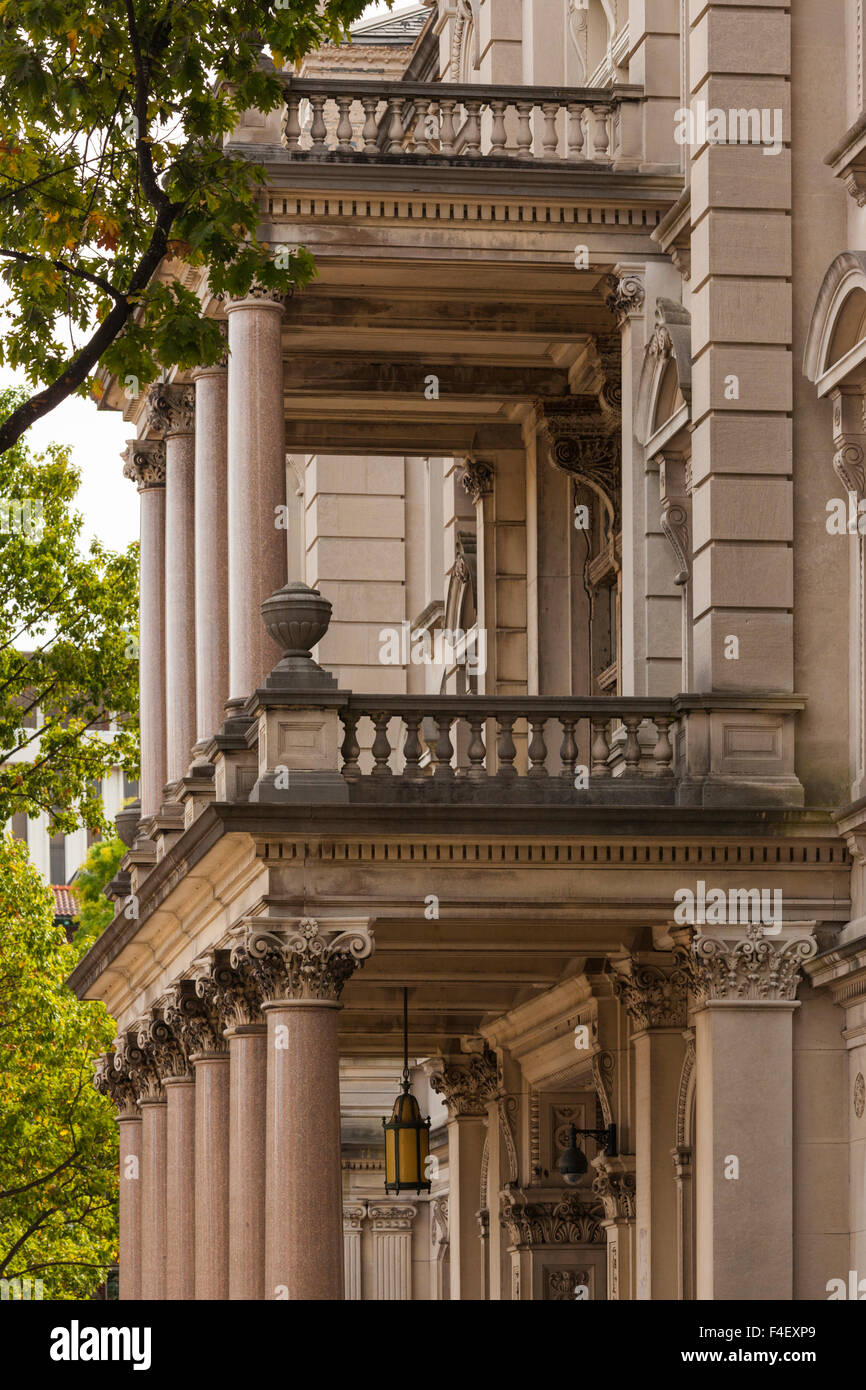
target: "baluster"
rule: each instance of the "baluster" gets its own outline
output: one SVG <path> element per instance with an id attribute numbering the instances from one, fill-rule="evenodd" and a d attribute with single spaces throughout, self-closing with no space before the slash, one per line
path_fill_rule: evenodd
<path id="1" fill-rule="evenodd" d="M 450 155 L 454 154 L 454 141 L 455 137 L 453 116 L 455 105 L 454 100 L 447 100 L 439 99 L 440 125 L 440 153 Z"/>
<path id="2" fill-rule="evenodd" d="M 532 134 L 531 117 L 534 104 L 530 101 L 517 101 L 515 104 L 518 117 L 517 144 L 518 148 L 518 158 L 532 158 Z"/>
<path id="3" fill-rule="evenodd" d="M 325 96 L 313 95 L 310 99 L 312 114 L 312 120 L 310 131 L 312 143 L 310 148 L 312 153 L 317 154 L 325 153 L 327 148 L 326 143 L 327 130 L 324 118 Z"/>
<path id="4" fill-rule="evenodd" d="M 498 723 L 499 729 L 497 745 L 499 768 L 497 774 L 497 778 L 513 778 L 518 776 L 513 764 L 516 754 L 516 748 L 512 736 L 512 732 L 515 716 L 505 714 L 498 716 Z"/>
<path id="5" fill-rule="evenodd" d="M 674 721 L 674 716 L 653 716 L 657 731 L 657 740 L 653 752 L 655 764 L 656 776 L 673 776 L 673 749 L 669 733 L 670 728 Z"/>
<path id="6" fill-rule="evenodd" d="M 584 146 L 583 109 L 581 103 L 568 103 L 568 142 L 569 158 L 581 161 L 584 157 Z"/>
<path id="7" fill-rule="evenodd" d="M 338 114 L 338 121 L 336 133 L 337 143 L 337 150 L 341 153 L 352 153 L 354 149 L 353 142 L 353 133 L 350 112 L 353 99 L 344 95 L 337 98 Z"/>
<path id="8" fill-rule="evenodd" d="M 364 154 L 378 154 L 378 127 L 376 119 L 376 114 L 378 106 L 378 98 L 366 96 L 361 98 L 361 102 L 365 115 L 365 119 L 362 134 L 364 143 L 363 150 Z"/>
<path id="9" fill-rule="evenodd" d="M 404 134 L 402 116 L 405 98 L 398 96 L 391 96 L 388 100 L 388 106 L 390 113 L 390 119 L 388 131 L 387 153 L 401 153 L 403 149 L 403 138 Z"/>
<path id="10" fill-rule="evenodd" d="M 481 100 L 467 99 L 464 104 L 467 112 L 467 118 L 464 130 L 464 152 L 470 155 L 477 155 L 480 151 L 480 128 L 479 115 L 482 104 Z"/>
<path id="11" fill-rule="evenodd" d="M 559 776 L 573 784 L 578 753 L 577 744 L 574 737 L 575 719 L 560 715 L 559 719 L 563 730 L 563 737 L 560 749 L 560 756 L 563 766 Z"/>
<path id="12" fill-rule="evenodd" d="M 433 715 L 436 724 L 438 733 L 435 748 L 435 761 L 434 778 L 454 778 L 454 770 L 451 765 L 451 760 L 454 750 L 451 742 L 450 731 L 453 717 L 450 713 L 446 712 Z"/>
<path id="13" fill-rule="evenodd" d="M 345 733 L 341 751 L 343 762 L 342 774 L 345 780 L 351 782 L 357 781 L 361 775 L 359 764 L 360 747 L 356 735 L 357 724 L 360 716 L 357 712 L 347 710 L 342 715 Z"/>
<path id="14" fill-rule="evenodd" d="M 503 157 L 506 153 L 506 132 L 504 115 L 507 104 L 502 100 L 493 100 L 489 104 L 492 113 L 491 148 L 491 155 Z"/>
<path id="15" fill-rule="evenodd" d="M 596 777 L 607 777 L 611 776 L 608 760 L 610 750 L 607 731 L 608 720 L 604 718 L 598 719 L 594 717 L 591 721 L 592 730 L 591 763 L 591 776 Z"/>
<path id="16" fill-rule="evenodd" d="M 485 766 L 486 750 L 481 730 L 485 722 L 485 715 L 473 711 L 465 716 L 469 724 L 471 736 L 467 752 L 470 762 L 470 767 L 467 774 L 468 779 L 476 781 L 485 779 L 488 774 Z"/>
<path id="17" fill-rule="evenodd" d="M 392 775 L 388 762 L 391 750 L 387 732 L 387 726 L 391 717 L 389 713 L 381 711 L 370 714 L 375 726 L 375 736 L 372 748 L 375 764 L 371 775 L 379 777 Z"/>
<path id="18" fill-rule="evenodd" d="M 420 765 L 420 758 L 422 751 L 422 746 L 418 734 L 421 718 L 420 714 L 405 714 L 404 719 L 406 730 L 406 737 L 404 747 L 404 756 L 405 762 L 404 777 L 411 781 L 424 780 L 424 773 Z"/>
<path id="19" fill-rule="evenodd" d="M 603 105 L 599 105 L 592 108 L 595 119 L 595 125 L 593 139 L 593 157 L 597 160 L 606 160 L 608 156 L 609 142 L 609 108 Z"/>
<path id="20" fill-rule="evenodd" d="M 415 97 L 415 104 L 417 115 L 414 132 L 415 148 L 416 153 L 426 154 L 431 152 L 430 138 L 427 133 L 427 115 L 430 104 L 429 98 Z"/>
<path id="21" fill-rule="evenodd" d="M 290 92 L 287 95 L 287 105 L 283 125 L 283 144 L 291 152 L 298 149 L 301 135 L 301 126 L 299 116 L 299 99 Z"/>
<path id="22" fill-rule="evenodd" d="M 625 776 L 635 777 L 640 775 L 640 766 L 641 751 L 637 731 L 642 721 L 641 716 L 631 716 L 627 715 L 622 718 L 627 731 L 624 755 L 626 767 Z"/>
<path id="23" fill-rule="evenodd" d="M 558 137 L 556 127 L 556 120 L 559 109 L 558 103 L 543 103 L 541 108 L 544 118 L 542 141 L 544 157 L 548 159 L 556 158 L 558 143 Z"/>
<path id="24" fill-rule="evenodd" d="M 528 750 L 531 764 L 527 776 L 536 778 L 548 776 L 547 770 L 544 766 L 547 754 L 545 735 L 546 716 L 530 716 L 532 732 Z"/>

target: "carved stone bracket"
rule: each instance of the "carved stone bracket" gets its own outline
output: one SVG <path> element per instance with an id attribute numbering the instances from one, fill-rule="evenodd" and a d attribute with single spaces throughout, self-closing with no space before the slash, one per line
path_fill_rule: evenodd
<path id="1" fill-rule="evenodd" d="M 524 1192 L 518 1189 L 500 1192 L 500 1219 L 512 1244 L 518 1246 L 539 1246 L 586 1243 L 603 1244 L 605 1239 L 597 1207 L 589 1205 L 577 1195 L 569 1193 L 556 1200 L 528 1202 Z"/>
<path id="2" fill-rule="evenodd" d="M 554 465 L 582 482 L 598 496 L 608 513 L 614 534 L 620 530 L 621 482 L 621 453 L 620 434 L 610 413 L 602 409 L 597 398 L 589 394 L 535 402 L 537 425 L 549 445 Z"/>
<path id="3" fill-rule="evenodd" d="M 605 1220 L 625 1219 L 634 1219 L 636 1212 L 636 1183 L 634 1155 L 623 1155 L 611 1156 L 602 1153 L 591 1162 L 598 1175 L 593 1181 L 592 1190 L 604 1206 Z"/>
<path id="4" fill-rule="evenodd" d="M 858 504 L 866 495 L 866 398 L 857 387 L 840 387 L 830 393 L 833 409 L 833 428 L 834 448 L 833 467 L 846 492 L 855 494 Z"/>
<path id="5" fill-rule="evenodd" d="M 135 482 L 139 493 L 152 488 L 164 488 L 166 479 L 165 462 L 165 442 L 160 439 L 137 439 L 129 441 L 121 456 L 124 460 L 123 476 Z"/>
<path id="6" fill-rule="evenodd" d="M 693 937 L 690 947 L 678 946 L 674 953 L 689 982 L 689 987 L 700 1005 L 721 1001 L 795 1001 L 802 966 L 817 953 L 818 946 L 814 937 L 801 929 L 794 934 L 789 929 L 776 936 L 767 936 L 763 925 L 752 924 L 732 935 L 707 935 L 701 932 Z"/>
<path id="7" fill-rule="evenodd" d="M 150 388 L 147 398 L 148 422 L 151 430 L 165 439 L 176 435 L 193 433 L 195 425 L 195 388 L 188 384 L 173 384 L 157 383 Z"/>
<path id="8" fill-rule="evenodd" d="M 690 580 L 692 568 L 691 537 L 691 475 L 690 462 L 680 454 L 667 451 L 656 455 L 659 465 L 659 478 L 660 498 L 662 506 L 660 521 L 661 528 L 675 555 L 678 568 L 674 578 L 675 585 L 683 586 Z"/>
<path id="9" fill-rule="evenodd" d="M 444 1099 L 450 1116 L 480 1116 L 486 1114 L 487 1104 L 498 1097 L 500 1087 L 496 1056 L 487 1048 L 481 1052 L 470 1056 L 465 1063 L 452 1061 L 435 1063 L 430 1076 L 430 1087 Z"/>
<path id="10" fill-rule="evenodd" d="M 463 487 L 473 504 L 477 504 L 483 496 L 492 493 L 494 481 L 494 469 L 492 464 L 470 457 L 465 460 L 461 481 Z"/>
<path id="11" fill-rule="evenodd" d="M 165 997 L 163 1003 L 163 1015 L 172 1031 L 182 1044 L 188 1056 L 201 1055 L 223 1055 L 227 1050 L 227 1043 L 223 1036 L 223 1023 L 215 1007 L 209 990 L 198 993 L 197 982 L 185 978 L 174 986 Z"/>
<path id="12" fill-rule="evenodd" d="M 652 964 L 639 962 L 634 956 L 618 966 L 612 982 L 615 994 L 624 1004 L 637 1031 L 655 1028 L 685 1028 L 687 1020 L 687 977 L 682 968 L 666 970 Z"/>
<path id="13" fill-rule="evenodd" d="M 350 977 L 372 953 L 374 946 L 373 932 L 368 923 L 355 923 L 347 929 L 343 924 L 320 923 L 314 919 L 305 918 L 285 931 L 277 919 L 255 919 L 246 924 L 244 938 L 231 952 L 231 965 L 238 970 L 244 961 L 254 977 L 262 1002 L 311 999 L 336 1002 Z"/>

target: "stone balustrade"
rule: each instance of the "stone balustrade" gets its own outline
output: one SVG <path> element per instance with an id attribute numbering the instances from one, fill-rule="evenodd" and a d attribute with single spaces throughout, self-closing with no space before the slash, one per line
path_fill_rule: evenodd
<path id="1" fill-rule="evenodd" d="M 634 165 L 639 161 L 641 88 L 591 89 L 302 78 L 284 76 L 286 102 L 282 140 L 292 159 L 352 158 L 375 162 L 387 157 L 449 161 L 563 161 L 608 166 L 622 159 Z"/>

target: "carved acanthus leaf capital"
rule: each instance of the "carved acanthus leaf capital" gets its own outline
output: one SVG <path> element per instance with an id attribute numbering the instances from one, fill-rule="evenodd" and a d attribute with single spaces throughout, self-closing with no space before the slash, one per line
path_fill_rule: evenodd
<path id="1" fill-rule="evenodd" d="M 197 982 L 190 979 L 183 979 L 173 986 L 163 1000 L 163 1016 L 174 1034 L 180 1041 L 189 1057 L 221 1055 L 227 1051 L 227 1043 L 223 1035 L 223 1023 L 209 996 L 202 997 L 197 988 Z"/>
<path id="2" fill-rule="evenodd" d="M 466 1061 L 437 1061 L 430 1075 L 430 1087 L 443 1098 L 451 1116 L 480 1116 L 486 1114 L 488 1103 L 496 1099 L 500 1089 L 500 1080 L 496 1056 L 486 1048 L 481 1052 L 470 1055 Z"/>
<path id="3" fill-rule="evenodd" d="M 191 1075 L 191 1067 L 188 1054 L 180 1037 L 175 1034 L 163 1015 L 162 1008 L 158 1006 L 139 1022 L 137 1036 L 138 1045 L 148 1057 L 161 1082 L 170 1077 L 187 1077 Z"/>
<path id="4" fill-rule="evenodd" d="M 350 977 L 372 953 L 374 946 L 373 932 L 367 922 L 352 925 L 320 923 L 316 919 L 306 918 L 287 928 L 276 919 L 256 919 L 246 924 L 244 939 L 231 951 L 231 964 L 236 967 L 240 966 L 242 949 L 263 1002 L 310 999 L 336 1002 Z"/>
<path id="5" fill-rule="evenodd" d="M 665 970 L 653 964 L 642 963 L 633 957 L 619 965 L 613 977 L 614 993 L 624 1004 L 637 1030 L 656 1028 L 685 1028 L 687 1021 L 687 977 L 681 968 Z"/>
<path id="6" fill-rule="evenodd" d="M 484 495 L 492 494 L 494 481 L 494 470 L 492 464 L 471 458 L 465 460 L 461 481 L 464 489 L 474 504 L 478 503 Z"/>
<path id="7" fill-rule="evenodd" d="M 153 1051 L 150 1046 L 142 1047 L 139 1041 L 139 1025 L 137 1024 L 115 1039 L 114 1067 L 121 1084 L 127 1084 L 133 1088 L 138 1104 L 163 1098 L 161 1077 L 156 1067 Z"/>
<path id="8" fill-rule="evenodd" d="M 188 384 L 173 384 L 157 383 L 149 389 L 147 400 L 148 420 L 151 430 L 165 438 L 180 434 L 191 434 L 195 429 L 195 387 Z"/>
<path id="9" fill-rule="evenodd" d="M 196 979 L 196 990 L 200 997 L 206 1000 L 225 1028 L 242 1026 L 261 1022 L 261 997 L 257 974 L 244 947 L 240 945 L 233 954 L 228 950 L 216 950 L 209 954 Z"/>
<path id="10" fill-rule="evenodd" d="M 164 488 L 166 479 L 165 462 L 165 442 L 160 439 L 137 439 L 129 441 L 121 457 L 124 461 L 123 476 L 135 482 L 140 493 L 153 488 Z"/>
<path id="11" fill-rule="evenodd" d="M 603 1205 L 606 1219 L 633 1219 L 636 1214 L 636 1188 L 635 1157 L 631 1155 L 613 1155 L 601 1154 L 591 1161 L 597 1173 L 592 1185 L 593 1192 Z"/>
<path id="12" fill-rule="evenodd" d="M 510 1242 L 518 1246 L 540 1246 L 584 1243 L 603 1244 L 606 1237 L 600 1223 L 600 1210 L 597 1203 L 589 1203 L 573 1192 L 553 1200 L 529 1201 L 525 1192 L 519 1189 L 508 1189 L 500 1192 L 500 1219 L 507 1231 Z"/>
<path id="13" fill-rule="evenodd" d="M 135 1116 L 138 1112 L 138 1088 L 135 1084 L 133 1074 L 126 1066 L 116 1067 L 116 1052 L 109 1052 L 98 1057 L 94 1073 L 94 1087 L 99 1093 L 108 1097 L 116 1107 L 119 1115 Z"/>
<path id="14" fill-rule="evenodd" d="M 768 935 L 764 925 L 750 924 L 725 934 L 711 935 L 699 932 L 693 937 L 689 946 L 679 945 L 674 954 L 689 983 L 689 987 L 700 1005 L 721 1001 L 795 1001 L 802 966 L 817 953 L 818 945 L 814 937 L 800 929 L 783 928 L 778 934 Z"/>

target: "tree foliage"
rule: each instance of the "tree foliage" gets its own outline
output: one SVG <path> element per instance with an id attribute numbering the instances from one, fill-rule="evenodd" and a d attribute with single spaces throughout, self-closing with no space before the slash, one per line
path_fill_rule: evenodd
<path id="1" fill-rule="evenodd" d="M 283 98 L 276 70 L 326 41 L 339 41 L 364 9 L 367 0 L 234 0 L 224 6 L 205 0 L 124 0 L 97 8 L 88 0 L 0 0 L 0 277 L 7 287 L 10 328 L 0 352 L 0 363 L 22 368 L 37 391 L 0 420 L 0 451 L 9 447 L 26 427 L 70 394 L 102 389 L 93 375 L 97 363 L 142 387 L 172 364 L 184 369 L 216 362 L 224 348 L 216 322 L 203 316 L 199 299 L 181 281 L 185 266 L 205 267 L 212 292 L 242 294 L 255 282 L 285 292 L 313 275 L 312 258 L 300 247 L 277 257 L 258 239 L 259 197 L 265 171 L 238 148 L 226 150 L 224 140 L 246 109 L 273 110 Z M 275 62 L 261 56 L 267 44 Z"/>
<path id="2" fill-rule="evenodd" d="M 78 551 L 82 519 L 72 506 L 80 479 L 65 447 L 50 444 L 43 454 L 34 455 L 21 440 L 0 457 L 0 507 L 6 526 L 0 534 L 0 825 L 17 812 L 51 814 L 55 828 L 67 833 L 83 823 L 95 828 L 105 823 L 97 782 L 116 764 L 136 773 L 138 691 L 135 631 L 137 624 L 137 544 L 117 556 L 94 540 L 86 556 Z M 109 738 L 97 729 L 108 713 L 124 714 L 124 727 Z M 0 392 L 0 409 L 21 398 L 21 392 Z M 44 726 L 33 727 L 40 710 Z"/>
<path id="3" fill-rule="evenodd" d="M 0 1278 L 42 1278 L 46 1299 L 86 1298 L 99 1286 L 116 1257 L 117 1139 L 113 1105 L 93 1089 L 94 1058 L 110 1048 L 115 1030 L 102 1003 L 80 1003 L 63 983 L 80 955 L 80 946 L 68 945 L 62 928 L 54 925 L 53 897 L 21 844 L 8 837 L 0 838 Z"/>
<path id="4" fill-rule="evenodd" d="M 114 913 L 113 905 L 105 895 L 104 889 L 117 873 L 127 848 L 116 834 L 94 842 L 89 849 L 84 863 L 75 876 L 75 890 L 79 905 L 78 919 L 79 925 L 72 943 L 79 956 L 83 955 L 112 920 Z"/>

